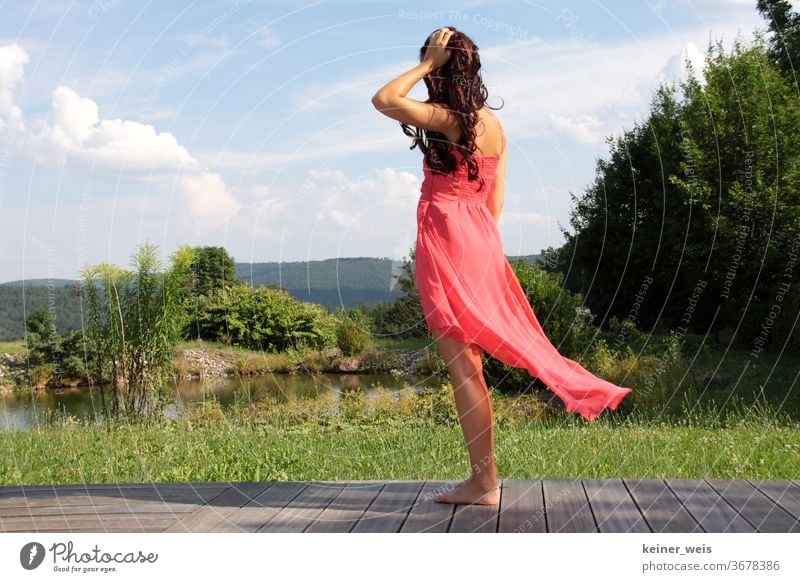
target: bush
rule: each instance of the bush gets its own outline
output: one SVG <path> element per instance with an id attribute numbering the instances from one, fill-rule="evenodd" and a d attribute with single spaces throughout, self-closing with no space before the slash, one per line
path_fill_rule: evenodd
<path id="1" fill-rule="evenodd" d="M 341 307 L 336 310 L 335 315 L 337 323 L 336 330 L 337 345 L 345 356 L 352 356 L 361 354 L 372 346 L 371 321 L 361 309 Z"/>
<path id="2" fill-rule="evenodd" d="M 285 289 L 268 286 L 254 288 L 244 285 L 214 289 L 209 295 L 198 297 L 198 314 L 191 327 L 199 331 L 201 340 L 222 341 L 231 345 L 276 353 L 291 349 L 321 349 L 334 346 L 336 342 L 336 319 L 320 305 L 297 300 Z"/>
<path id="3" fill-rule="evenodd" d="M 192 403 L 184 410 L 183 417 L 192 427 L 204 427 L 212 425 L 216 425 L 225 420 L 225 414 L 217 400 L 203 400 L 203 401 Z"/>
<path id="4" fill-rule="evenodd" d="M 414 416 L 419 419 L 424 419 L 437 424 L 454 427 L 459 424 L 458 414 L 451 385 L 446 385 L 438 389 L 433 389 L 426 387 L 420 391 L 414 404 Z"/>

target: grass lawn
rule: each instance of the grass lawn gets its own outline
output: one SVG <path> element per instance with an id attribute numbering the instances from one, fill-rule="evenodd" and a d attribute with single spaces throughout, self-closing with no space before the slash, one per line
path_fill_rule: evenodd
<path id="1" fill-rule="evenodd" d="M 278 404 L 261 402 L 224 411 L 212 400 L 188 409 L 180 419 L 137 426 L 122 423 L 113 426 L 85 425 L 67 418 L 63 425 L 0 433 L 0 447 L 5 453 L 5 461 L 0 467 L 0 485 L 52 483 L 108 483 L 117 482 L 390 479 L 461 479 L 468 475 L 467 454 L 449 390 L 415 393 L 411 390 L 365 398 L 356 393 L 338 401 L 332 396 L 309 399 L 299 398 Z M 499 476 L 508 478 L 657 477 L 788 479 L 800 476 L 800 425 L 771 414 L 686 412 L 680 421 L 638 420 L 635 413 L 626 418 L 612 413 L 589 423 L 576 416 L 556 413 L 532 397 L 506 397 L 495 393 L 496 448 Z"/>
<path id="2" fill-rule="evenodd" d="M 399 427 L 353 427 L 337 430 L 319 427 L 287 432 L 230 424 L 202 428 L 119 428 L 107 433 L 99 428 L 50 429 L 0 435 L 0 443 L 6 455 L 0 471 L 0 485 L 63 483 L 99 483 L 130 482 L 391 479 L 461 479 L 468 475 L 467 455 L 459 426 Z M 506 426 L 496 432 L 496 453 L 500 478 L 589 478 L 638 477 L 790 479 L 800 476 L 800 430 L 783 427 L 745 427 L 717 430 L 689 427 L 651 426 L 612 426 L 603 425 L 582 427 Z"/>
<path id="3" fill-rule="evenodd" d="M 24 340 L 15 340 L 13 341 L 0 341 L 0 353 L 25 353 L 27 350 Z"/>

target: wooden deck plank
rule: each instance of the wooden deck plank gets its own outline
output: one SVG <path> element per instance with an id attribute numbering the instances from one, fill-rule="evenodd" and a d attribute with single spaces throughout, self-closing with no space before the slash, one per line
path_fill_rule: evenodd
<path id="1" fill-rule="evenodd" d="M 355 533 L 362 532 L 398 532 L 415 502 L 422 488 L 423 482 L 397 482 L 389 481 L 383 488 L 351 531 Z"/>
<path id="2" fill-rule="evenodd" d="M 13 494 L 9 494 L 0 500 L 0 508 L 19 507 L 39 507 L 73 505 L 91 505 L 93 499 L 102 499 L 106 503 L 114 503 L 114 499 L 121 504 L 140 502 L 157 502 L 193 504 L 198 504 L 202 505 L 229 487 L 228 483 L 219 483 L 212 487 L 205 487 L 194 489 L 188 486 L 182 489 L 172 486 L 164 488 L 148 486 L 116 489 L 110 488 L 82 490 L 72 488 L 64 490 L 58 489 L 49 491 L 43 490 Z"/>
<path id="3" fill-rule="evenodd" d="M 257 532 L 299 533 L 304 531 L 338 495 L 344 487 L 340 484 L 320 483 L 313 482 L 280 511 L 260 527 Z"/>
<path id="4" fill-rule="evenodd" d="M 800 484 L 789 480 L 693 479 L 622 479 L 501 480 L 500 506 L 439 504 L 432 497 L 454 483 L 446 481 L 352 481 L 180 483 L 78 484 L 7 487 L 0 489 L 0 532 L 203 532 L 207 531 L 264 532 L 446 532 L 632 532 L 732 532 L 737 531 L 800 532 Z"/>
<path id="5" fill-rule="evenodd" d="M 543 482 L 545 514 L 548 532 L 580 533 L 597 532 L 597 526 L 593 517 L 587 496 L 580 479 L 548 479 Z"/>
<path id="6" fill-rule="evenodd" d="M 499 516 L 498 533 L 546 533 L 546 525 L 543 488 L 542 480 L 503 479 L 501 483 L 501 498 L 499 510 Z"/>
<path id="7" fill-rule="evenodd" d="M 173 523 L 177 518 L 160 514 L 137 514 L 129 516 L 109 515 L 94 516 L 80 515 L 71 515 L 63 517 L 55 516 L 13 517 L 3 519 L 3 531 L 7 533 L 18 532 L 49 532 L 57 530 L 74 532 L 81 531 L 103 532 L 110 528 L 115 528 L 119 531 L 139 532 L 146 528 L 152 530 L 161 531 Z"/>
<path id="8" fill-rule="evenodd" d="M 624 478 L 623 480 L 652 531 L 656 533 L 685 533 L 702 532 L 702 528 L 676 497 L 662 479 Z"/>
<path id="9" fill-rule="evenodd" d="M 271 482 L 253 482 L 249 483 L 235 483 L 204 505 L 187 514 L 179 515 L 175 523 L 163 530 L 168 533 L 206 532 L 227 520 L 230 514 L 247 504 L 260 495 L 271 486 Z"/>
<path id="10" fill-rule="evenodd" d="M 755 532 L 755 527 L 746 520 L 734 509 L 707 483 L 701 479 L 665 479 L 667 485 L 700 525 L 703 530 L 708 533 L 722 533 Z"/>
<path id="11" fill-rule="evenodd" d="M 749 482 L 759 489 L 763 493 L 796 519 L 800 519 L 800 485 L 794 483 L 790 481 L 776 480 L 756 480 L 750 479 Z"/>
<path id="12" fill-rule="evenodd" d="M 651 533 L 651 530 L 622 481 L 618 479 L 582 479 L 589 502 L 600 532 L 607 533 Z"/>
<path id="13" fill-rule="evenodd" d="M 232 511 L 227 517 L 227 519 L 216 524 L 208 531 L 213 532 L 256 532 L 261 526 L 284 508 L 290 501 L 304 490 L 311 483 L 306 481 L 298 482 L 285 482 L 277 481 L 272 482 L 271 486 L 252 499 L 245 505 Z"/>
<path id="14" fill-rule="evenodd" d="M 467 504 L 469 505 L 456 504 L 448 532 L 455 533 L 497 533 L 499 513 L 499 505 L 489 505 Z M 502 486 L 501 488 L 501 504 L 502 502 Z"/>
<path id="15" fill-rule="evenodd" d="M 173 489 L 182 490 L 187 487 L 196 489 L 207 488 L 216 488 L 220 486 L 220 482 L 132 482 L 130 483 L 73 483 L 54 485 L 41 484 L 27 485 L 0 486 L 0 500 L 7 494 L 16 496 L 21 493 L 30 492 L 48 491 L 93 490 L 111 489 L 115 491 L 121 489 L 140 489 L 144 488 L 159 489 Z"/>
<path id="16" fill-rule="evenodd" d="M 425 481 L 420 493 L 400 529 L 400 533 L 443 533 L 447 532 L 455 507 L 454 505 L 435 502 L 433 497 L 447 490 L 448 481 Z"/>
<path id="17" fill-rule="evenodd" d="M 337 532 L 350 532 L 386 484 L 382 481 L 348 481 L 343 483 L 344 487 L 336 497 L 304 531 L 308 533 Z"/>
<path id="18" fill-rule="evenodd" d="M 65 515 L 95 515 L 100 514 L 109 515 L 113 514 L 132 515 L 139 513 L 148 514 L 152 513 L 171 514 L 183 513 L 187 514 L 195 511 L 201 505 L 179 504 L 173 504 L 154 502 L 140 503 L 125 505 L 116 500 L 112 503 L 103 503 L 103 500 L 96 500 L 90 499 L 91 503 L 83 505 L 40 506 L 0 508 L 0 519 L 13 517 L 32 516 Z"/>
<path id="19" fill-rule="evenodd" d="M 710 486 L 714 488 L 741 516 L 754 526 L 757 531 L 765 533 L 785 533 L 800 532 L 800 522 L 747 481 L 735 479 L 706 479 Z"/>

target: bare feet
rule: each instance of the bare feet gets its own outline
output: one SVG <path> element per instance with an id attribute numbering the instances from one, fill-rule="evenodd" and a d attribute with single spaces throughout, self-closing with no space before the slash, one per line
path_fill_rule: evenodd
<path id="1" fill-rule="evenodd" d="M 470 478 L 459 483 L 454 490 L 440 494 L 434 498 L 434 501 L 441 503 L 464 504 L 495 505 L 499 503 L 500 499 L 500 492 L 499 485 L 491 486 L 487 487 L 477 483 L 471 478 Z"/>

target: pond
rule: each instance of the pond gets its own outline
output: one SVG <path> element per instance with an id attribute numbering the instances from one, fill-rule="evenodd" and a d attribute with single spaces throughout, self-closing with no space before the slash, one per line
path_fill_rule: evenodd
<path id="1" fill-rule="evenodd" d="M 374 393 L 377 386 L 392 390 L 399 390 L 407 386 L 418 389 L 439 387 L 447 379 L 437 376 L 396 376 L 389 374 L 327 374 L 309 375 L 270 374 L 241 379 L 234 377 L 184 380 L 176 385 L 176 403 L 164 410 L 165 416 L 175 418 L 187 403 L 201 401 L 208 395 L 212 394 L 224 410 L 233 404 L 237 397 L 255 401 L 267 397 L 281 401 L 296 397 L 311 397 L 332 391 L 336 397 L 346 391 L 362 390 L 368 395 Z M 47 412 L 95 420 L 102 417 L 102 409 L 100 388 L 72 387 L 0 396 L 0 430 L 18 430 L 44 424 L 44 416 Z"/>

